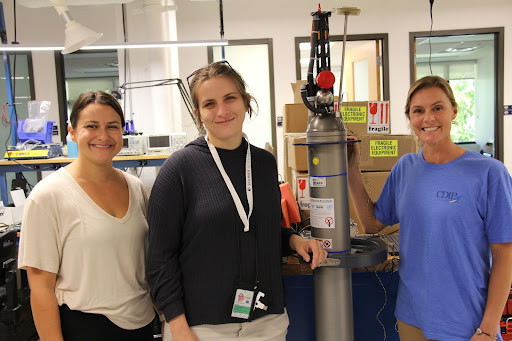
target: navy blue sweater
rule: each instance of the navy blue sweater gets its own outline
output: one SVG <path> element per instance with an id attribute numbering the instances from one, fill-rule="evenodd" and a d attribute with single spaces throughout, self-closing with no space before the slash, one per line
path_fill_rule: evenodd
<path id="1" fill-rule="evenodd" d="M 202 136 L 174 154 L 164 163 L 157 177 L 150 196 L 148 209 L 149 231 L 149 244 L 146 268 L 146 277 L 158 309 L 164 312 L 167 321 L 185 312 L 189 325 L 218 324 L 246 321 L 231 317 L 236 281 L 241 278 L 247 281 L 259 280 L 259 289 L 266 294 L 261 301 L 269 307 L 267 311 L 255 309 L 254 319 L 268 313 L 284 313 L 284 297 L 281 273 L 281 256 L 293 253 L 288 244 L 292 230 L 280 228 L 281 213 L 280 196 L 275 158 L 266 151 L 251 145 L 254 206 L 250 221 L 250 232 L 243 232 L 243 225 L 232 198 Z M 247 143 L 244 138 L 242 144 L 235 150 L 217 149 L 223 165 L 248 213 L 248 206 L 245 188 L 245 162 Z"/>

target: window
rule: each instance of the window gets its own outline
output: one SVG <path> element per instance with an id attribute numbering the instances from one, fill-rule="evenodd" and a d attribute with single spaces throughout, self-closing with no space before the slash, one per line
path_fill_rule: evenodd
<path id="1" fill-rule="evenodd" d="M 431 64 L 433 74 L 438 75 L 449 81 L 458 104 L 458 112 L 457 117 L 451 131 L 452 140 L 457 143 L 469 142 L 476 143 L 476 118 L 478 113 L 475 112 L 475 82 L 477 66 L 477 61 L 461 61 L 459 62 L 438 62 Z M 430 67 L 428 63 L 422 62 L 418 62 L 416 67 L 418 79 L 430 74 Z"/>
<path id="2" fill-rule="evenodd" d="M 32 72 L 32 64 L 31 53 L 9 53 L 9 58 L 11 77 L 12 90 L 14 98 L 14 102 L 18 119 L 24 119 L 28 118 L 28 108 L 27 103 L 33 99 L 34 88 Z M 2 113 L 9 120 L 9 109 L 6 103 L 8 102 L 6 84 L 5 69 L 3 66 L 0 71 L 0 99 L 3 110 Z M 4 129 L 0 132 L 1 150 L 0 150 L 2 157 L 5 153 L 5 147 L 12 144 L 10 138 L 10 127 L 4 124 Z"/>
<path id="3" fill-rule="evenodd" d="M 389 100 L 389 73 L 387 63 L 387 34 L 371 34 L 367 35 L 348 35 L 345 51 L 345 60 L 343 86 L 343 101 Z M 295 37 L 296 61 L 296 77 L 303 80 L 307 80 L 307 71 L 310 55 L 310 37 Z M 331 70 L 337 79 L 334 85 L 334 95 L 338 96 L 340 83 L 338 78 L 341 72 L 341 62 L 342 54 L 343 36 L 330 36 Z"/>
<path id="4" fill-rule="evenodd" d="M 261 148 L 265 148 L 265 142 L 270 143 L 273 148 L 276 148 L 277 141 L 276 136 L 274 87 L 273 80 L 272 39 L 252 39 L 248 40 L 230 40 L 228 46 L 222 47 L 208 47 L 208 58 L 210 63 L 224 59 L 228 60 L 231 66 L 241 73 L 248 86 L 248 92 L 255 97 L 258 103 L 258 114 L 246 119 L 244 123 L 243 129 L 250 138 L 251 143 Z"/>
<path id="5" fill-rule="evenodd" d="M 28 118 L 28 108 L 27 103 L 34 99 L 34 85 L 33 81 L 32 54 L 28 52 L 8 53 L 12 85 L 12 89 L 14 100 L 14 104 L 18 120 Z M 0 130 L 0 152 L 3 159 L 7 146 L 12 146 L 11 131 L 11 125 L 7 123 L 10 118 L 7 95 L 5 69 L 3 66 L 0 71 L 0 98 L 2 109 L 2 119 L 5 115 L 6 121 L 2 120 L 3 124 Z M 37 174 L 33 172 L 27 172 L 22 175 L 20 173 L 15 176 L 18 178 L 25 177 L 30 188 L 37 183 Z M 12 173 L 7 173 L 7 182 L 9 185 L 14 177 Z M 6 206 L 8 203 L 4 203 Z"/>
<path id="6" fill-rule="evenodd" d="M 67 132 L 67 122 L 73 106 L 76 100 L 80 94 L 86 91 L 96 91 L 101 90 L 110 93 L 119 85 L 118 56 L 116 49 L 111 51 L 101 51 L 87 52 L 81 51 L 66 55 L 56 52 L 55 56 L 56 62 L 58 88 L 59 92 L 65 94 L 60 100 L 59 107 L 59 111 L 61 131 L 61 138 L 64 143 Z"/>
<path id="7" fill-rule="evenodd" d="M 503 160 L 503 59 L 503 28 L 489 28 L 483 29 L 432 32 L 432 36 L 429 40 L 430 32 L 416 32 L 410 33 L 411 71 L 411 83 L 426 75 L 438 75 L 449 81 L 458 105 L 458 115 L 452 130 L 452 139 L 466 148 L 478 151 L 491 149 L 490 153 L 499 160 Z"/>

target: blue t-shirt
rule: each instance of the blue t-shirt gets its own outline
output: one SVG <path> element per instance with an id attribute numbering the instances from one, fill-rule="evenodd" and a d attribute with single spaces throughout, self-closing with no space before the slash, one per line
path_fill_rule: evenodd
<path id="1" fill-rule="evenodd" d="M 512 242 L 512 180 L 504 165 L 500 161 L 485 157 L 476 152 L 466 151 L 462 156 L 445 164 L 432 164 L 425 161 L 421 153 L 404 155 L 393 168 L 376 203 L 375 214 L 379 221 L 389 225 L 400 223 L 400 280 L 395 315 L 399 320 L 420 328 L 428 339 L 459 341 L 468 341 L 481 322 L 486 303 L 491 262 L 490 243 Z"/>

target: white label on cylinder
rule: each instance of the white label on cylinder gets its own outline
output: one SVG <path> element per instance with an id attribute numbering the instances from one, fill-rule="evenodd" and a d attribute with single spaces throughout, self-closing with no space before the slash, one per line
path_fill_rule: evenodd
<path id="1" fill-rule="evenodd" d="M 320 241 L 323 248 L 327 250 L 332 250 L 332 239 L 329 239 L 315 238 L 316 240 Z"/>
<path id="2" fill-rule="evenodd" d="M 310 197 L 310 222 L 312 227 L 319 228 L 335 228 L 334 205 L 334 198 L 316 198 Z"/>
<path id="3" fill-rule="evenodd" d="M 310 176 L 310 187 L 326 187 L 326 177 L 322 177 Z"/>

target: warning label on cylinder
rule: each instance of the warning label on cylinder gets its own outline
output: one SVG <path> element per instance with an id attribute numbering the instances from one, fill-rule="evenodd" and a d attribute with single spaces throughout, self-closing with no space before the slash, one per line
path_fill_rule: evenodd
<path id="1" fill-rule="evenodd" d="M 316 238 L 315 239 L 321 242 L 323 248 L 327 250 L 332 250 L 332 239 L 328 239 Z"/>
<path id="2" fill-rule="evenodd" d="M 394 157 L 398 156 L 398 140 L 370 140 L 370 157 Z"/>
<path id="3" fill-rule="evenodd" d="M 334 198 L 310 198 L 310 223 L 312 227 L 319 228 L 335 228 L 334 211 Z"/>
<path id="4" fill-rule="evenodd" d="M 366 123 L 367 110 L 367 106 L 342 106 L 340 111 L 344 122 L 347 123 Z"/>

